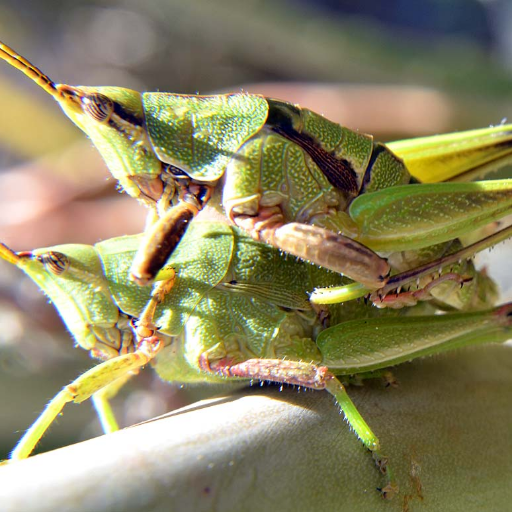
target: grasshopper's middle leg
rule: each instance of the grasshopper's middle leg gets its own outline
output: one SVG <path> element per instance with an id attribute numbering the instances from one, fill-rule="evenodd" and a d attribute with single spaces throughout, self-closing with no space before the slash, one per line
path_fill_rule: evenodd
<path id="1" fill-rule="evenodd" d="M 385 498 L 392 498 L 398 488 L 387 462 L 387 458 L 380 453 L 380 445 L 379 441 L 359 412 L 347 393 L 344 386 L 326 367 L 302 362 L 276 359 L 252 359 L 239 363 L 235 363 L 225 360 L 210 363 L 206 353 L 200 357 L 199 365 L 203 371 L 214 373 L 228 377 L 236 377 L 286 383 L 305 387 L 316 390 L 326 390 L 334 396 L 340 408 L 343 412 L 348 422 L 362 442 L 372 453 L 374 459 L 381 472 L 386 475 L 386 485 L 380 490 Z"/>
<path id="2" fill-rule="evenodd" d="M 373 251 L 362 244 L 348 237 L 318 226 L 294 222 L 284 224 L 278 207 L 262 209 L 257 216 L 234 215 L 232 219 L 235 224 L 249 232 L 253 238 L 266 242 L 286 252 L 347 276 L 371 289 L 381 288 L 385 283 L 390 271 L 390 266 L 386 259 L 379 256 Z"/>

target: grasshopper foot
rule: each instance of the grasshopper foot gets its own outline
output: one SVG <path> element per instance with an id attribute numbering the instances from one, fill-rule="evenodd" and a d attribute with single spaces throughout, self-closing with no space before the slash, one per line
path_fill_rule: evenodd
<path id="1" fill-rule="evenodd" d="M 372 454 L 376 465 L 381 473 L 387 477 L 387 483 L 384 487 L 376 489 L 381 493 L 382 497 L 387 500 L 391 500 L 397 494 L 399 490 L 399 486 L 394 480 L 393 474 L 388 464 L 388 458 L 382 455 L 379 452 L 375 451 Z"/>
<path id="2" fill-rule="evenodd" d="M 385 486 L 386 487 L 381 488 L 377 488 L 377 489 L 381 494 L 382 498 L 389 500 L 393 499 L 396 494 L 398 494 L 399 490 L 399 486 L 395 483 L 390 483 Z"/>
<path id="3" fill-rule="evenodd" d="M 380 289 L 370 295 L 370 300 L 377 308 L 386 308 L 399 309 L 405 307 L 415 306 L 418 302 L 431 300 L 435 297 L 431 294 L 432 289 L 444 282 L 451 281 L 456 282 L 462 286 L 473 279 L 467 276 L 462 276 L 453 272 L 451 272 L 434 279 L 424 287 L 414 291 L 399 292 L 382 295 Z"/>

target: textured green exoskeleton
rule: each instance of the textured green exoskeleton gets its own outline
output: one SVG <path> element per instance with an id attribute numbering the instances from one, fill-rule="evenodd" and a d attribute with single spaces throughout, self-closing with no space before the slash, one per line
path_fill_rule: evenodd
<path id="1" fill-rule="evenodd" d="M 79 346 L 104 361 L 65 387 L 49 404 L 12 453 L 11 459 L 26 458 L 66 403 L 83 401 L 92 396 L 105 429 L 109 432 L 118 428 L 107 401 L 129 377 L 150 362 L 163 379 L 176 382 L 209 382 L 226 378 L 267 380 L 326 390 L 333 394 L 351 426 L 387 476 L 383 492 L 388 498 L 395 492 L 396 486 L 377 438 L 355 407 L 337 376 L 366 375 L 403 361 L 469 344 L 504 341 L 510 334 L 512 306 L 508 305 L 483 311 L 434 315 L 435 309 L 431 304 L 422 304 L 400 311 L 380 310 L 358 300 L 317 310 L 309 301 L 308 293 L 315 288 L 343 284 L 344 278 L 337 274 L 285 255 L 268 245 L 255 241 L 243 232 L 227 225 L 196 222 L 189 228 L 153 288 L 139 287 L 129 279 L 130 264 L 141 240 L 141 235 L 108 240 L 95 245 L 65 245 L 17 254 L 0 244 L 0 257 L 16 265 L 31 277 L 52 300 Z M 486 284 L 478 292 L 485 295 L 493 288 Z M 484 304 L 493 300 L 487 295 Z"/>
<path id="2" fill-rule="evenodd" d="M 141 284 L 150 282 L 165 262 L 195 215 L 207 204 L 217 207 L 235 224 L 247 231 L 254 239 L 264 241 L 287 252 L 343 274 L 361 284 L 359 295 L 387 286 L 390 275 L 434 261 L 450 249 L 431 251 L 430 246 L 450 241 L 509 213 L 512 205 L 512 183 L 508 180 L 480 183 L 436 183 L 418 186 L 417 181 L 440 181 L 483 172 L 507 162 L 511 153 L 512 130 L 510 125 L 384 145 L 374 142 L 371 136 L 351 131 L 309 110 L 281 101 L 243 93 L 212 96 L 182 95 L 167 93 L 143 93 L 116 87 L 74 87 L 55 83 L 12 49 L 0 43 L 0 57 L 25 73 L 55 98 L 69 117 L 89 136 L 104 158 L 111 172 L 125 191 L 150 207 L 156 220 L 145 237 L 132 268 L 132 277 Z M 408 250 L 408 255 L 398 267 L 389 254 Z"/>

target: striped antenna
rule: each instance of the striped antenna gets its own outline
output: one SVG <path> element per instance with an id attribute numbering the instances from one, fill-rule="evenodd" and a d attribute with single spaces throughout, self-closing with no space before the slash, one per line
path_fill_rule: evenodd
<path id="1" fill-rule="evenodd" d="M 5 245 L 1 243 L 0 244 L 0 258 L 1 258 L 12 264 L 17 265 L 20 259 L 20 257 Z"/>
<path id="2" fill-rule="evenodd" d="M 55 83 L 39 69 L 31 64 L 31 63 L 8 46 L 0 42 L 0 58 L 4 60 L 14 67 L 21 71 L 57 100 L 62 97 L 62 93 L 57 88 Z"/>

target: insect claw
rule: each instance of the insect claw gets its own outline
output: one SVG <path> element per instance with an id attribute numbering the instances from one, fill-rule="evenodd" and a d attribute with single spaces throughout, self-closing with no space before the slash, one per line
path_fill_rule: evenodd
<path id="1" fill-rule="evenodd" d="M 397 494 L 399 489 L 397 484 L 393 483 L 390 483 L 383 488 L 377 488 L 378 491 L 384 499 L 389 500 L 390 500 Z"/>
<path id="2" fill-rule="evenodd" d="M 385 388 L 389 387 L 398 388 L 399 386 L 398 380 L 395 377 L 391 371 L 388 371 L 383 374 L 384 384 Z"/>

